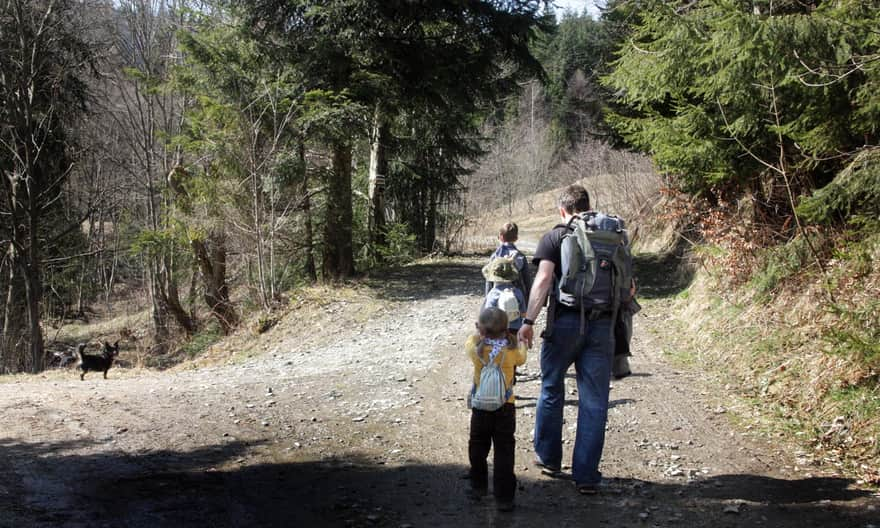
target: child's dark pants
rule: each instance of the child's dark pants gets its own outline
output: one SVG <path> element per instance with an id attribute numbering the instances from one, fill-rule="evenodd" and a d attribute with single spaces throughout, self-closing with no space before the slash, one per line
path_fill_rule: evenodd
<path id="1" fill-rule="evenodd" d="M 514 403 L 506 403 L 496 411 L 484 411 L 473 409 L 470 424 L 469 451 L 471 487 L 477 490 L 486 490 L 488 486 L 488 472 L 487 459 L 490 449 L 494 443 L 493 493 L 496 498 L 502 501 L 513 501 L 516 487 L 516 478 L 514 472 L 514 463 L 516 416 Z"/>

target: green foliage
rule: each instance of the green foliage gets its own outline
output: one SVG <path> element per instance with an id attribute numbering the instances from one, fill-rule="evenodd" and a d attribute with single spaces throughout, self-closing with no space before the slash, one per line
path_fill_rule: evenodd
<path id="1" fill-rule="evenodd" d="M 387 225 L 386 238 L 386 243 L 378 248 L 378 252 L 385 262 L 394 265 L 401 265 L 413 261 L 419 254 L 419 247 L 416 236 L 410 232 L 407 225 L 399 222 L 394 222 Z"/>
<path id="2" fill-rule="evenodd" d="M 300 123 L 305 133 L 309 134 L 312 138 L 329 143 L 339 141 L 348 142 L 367 128 L 367 110 L 364 105 L 352 99 L 350 92 L 345 89 L 338 91 L 322 89 L 315 89 L 305 92 L 303 100 L 303 112 Z"/>
<path id="3" fill-rule="evenodd" d="M 829 395 L 829 399 L 835 403 L 839 414 L 845 416 L 851 420 L 864 423 L 874 421 L 880 414 L 880 387 L 860 386 L 846 386 L 846 387 L 835 389 Z M 876 447 L 880 448 L 880 444 Z"/>
<path id="4" fill-rule="evenodd" d="M 215 322 L 209 322 L 206 326 L 195 334 L 187 341 L 181 347 L 180 351 L 186 358 L 191 359 L 196 357 L 205 352 L 208 348 L 222 339 L 223 335 L 222 329 Z"/>
<path id="5" fill-rule="evenodd" d="M 550 18 L 541 14 L 544 3 L 536 0 L 459 2 L 451 0 L 428 2 L 378 2 L 374 0 L 296 1 L 263 0 L 232 3 L 264 53 L 296 68 L 302 76 L 305 93 L 302 127 L 308 136 L 322 143 L 351 145 L 364 138 L 373 118 L 390 128 L 391 135 L 385 148 L 392 165 L 388 172 L 387 204 L 417 237 L 423 249 L 432 249 L 437 225 L 439 203 L 457 190 L 459 176 L 465 172 L 463 166 L 478 155 L 476 117 L 501 97 L 514 92 L 521 81 L 543 73 L 528 47 L 537 30 L 549 27 Z M 341 226 L 333 229 L 357 232 L 357 226 Z"/>
<path id="6" fill-rule="evenodd" d="M 864 114 L 877 102 L 872 98 L 877 89 L 865 90 L 878 74 L 875 63 L 866 59 L 878 53 L 877 36 L 871 28 L 880 24 L 880 7 L 857 2 L 823 2 L 816 8 L 795 2 L 747 3 L 730 0 L 701 0 L 685 6 L 655 0 L 628 7 L 636 15 L 631 38 L 622 44 L 612 72 L 602 80 L 623 107 L 609 116 L 609 122 L 628 142 L 653 155 L 661 170 L 676 174 L 681 188 L 695 193 L 726 185 L 738 191 L 762 191 L 767 202 L 774 201 L 773 189 L 783 188 L 781 175 L 767 165 L 786 171 L 791 181 L 808 189 L 812 182 L 821 186 L 846 161 L 838 153 L 853 151 L 865 144 Z M 865 63 L 863 76 L 853 69 L 853 63 Z"/>
<path id="7" fill-rule="evenodd" d="M 414 234 L 422 251 L 429 252 L 434 249 L 435 233 L 440 226 L 437 222 L 441 219 L 439 212 L 441 205 L 454 196 L 460 189 L 460 178 L 470 170 L 465 166 L 466 162 L 476 160 L 482 151 L 477 141 L 478 134 L 474 121 L 464 112 L 453 110 L 442 112 L 426 108 L 421 112 L 408 113 L 400 116 L 393 124 L 394 135 L 392 147 L 396 155 L 389 164 L 385 194 L 388 203 L 392 205 L 400 222 L 406 224 L 410 233 Z"/>
<path id="8" fill-rule="evenodd" d="M 84 31 L 80 3 L 69 0 L 59 0 L 54 2 L 0 2 L 0 174 L 0 253 L 4 272 L 0 276 L 0 290 L 6 293 L 0 312 L 0 372 L 25 366 L 36 371 L 43 367 L 43 340 L 41 318 L 46 312 L 59 314 L 75 303 L 81 283 L 82 260 L 74 255 L 89 251 L 80 229 L 86 207 L 66 193 L 65 187 L 83 150 L 77 132 L 88 118 L 87 105 L 91 98 L 89 75 L 95 71 L 94 35 Z M 88 283 L 84 285 L 83 299 L 87 301 L 94 292 Z"/>
<path id="9" fill-rule="evenodd" d="M 149 257 L 155 257 L 167 254 L 174 251 L 175 247 L 179 245 L 181 241 L 179 232 L 172 230 L 161 229 L 157 230 L 147 229 L 143 229 L 136 237 L 130 247 L 131 252 L 136 255 L 141 255 Z"/>
<path id="10" fill-rule="evenodd" d="M 840 273 L 858 280 L 868 277 L 874 269 L 874 255 L 880 245 L 880 218 L 869 221 L 857 222 L 855 229 L 846 233 L 840 246 L 833 251 L 833 257 L 843 263 Z"/>
<path id="11" fill-rule="evenodd" d="M 786 279 L 802 275 L 805 269 L 812 258 L 807 240 L 802 237 L 797 237 L 785 244 L 760 250 L 761 258 L 757 259 L 762 265 L 752 273 L 749 285 L 759 296 L 766 298 Z"/>
<path id="12" fill-rule="evenodd" d="M 873 300 L 859 306 L 849 307 L 838 304 L 831 305 L 832 312 L 840 318 L 840 324 L 828 330 L 823 338 L 829 346 L 832 353 L 844 356 L 869 370 L 880 371 L 880 301 Z"/>
<path id="13" fill-rule="evenodd" d="M 797 213 L 810 222 L 828 224 L 855 217 L 880 219 L 880 149 L 874 148 L 861 153 L 828 184 L 803 200 L 797 208 Z"/>
<path id="14" fill-rule="evenodd" d="M 122 71 L 125 76 L 141 85 L 139 88 L 145 94 L 155 94 L 160 93 L 165 87 L 165 79 L 155 75 L 153 75 L 140 69 L 132 67 L 123 67 Z"/>
<path id="15" fill-rule="evenodd" d="M 598 78 L 606 73 L 614 51 L 626 30 L 624 26 L 607 17 L 600 21 L 594 20 L 586 12 L 579 14 L 566 12 L 553 32 L 545 33 L 535 46 L 535 53 L 544 67 L 547 75 L 545 86 L 546 96 L 550 104 L 554 126 L 561 137 L 570 142 L 582 141 L 585 136 L 609 133 L 602 120 L 603 108 L 609 104 L 611 93 L 598 84 Z"/>

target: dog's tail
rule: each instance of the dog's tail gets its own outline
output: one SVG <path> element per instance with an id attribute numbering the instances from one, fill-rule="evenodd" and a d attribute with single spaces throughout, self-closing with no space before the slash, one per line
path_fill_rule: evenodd
<path id="1" fill-rule="evenodd" d="M 77 345 L 76 356 L 79 362 L 83 362 L 83 353 L 86 347 L 86 343 L 81 343 Z"/>

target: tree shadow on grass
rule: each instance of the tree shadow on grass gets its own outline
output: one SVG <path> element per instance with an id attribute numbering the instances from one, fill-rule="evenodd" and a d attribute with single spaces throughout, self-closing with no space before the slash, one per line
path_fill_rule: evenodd
<path id="1" fill-rule="evenodd" d="M 689 243 L 680 238 L 674 247 L 666 252 L 658 253 L 643 253 L 634 255 L 634 274 L 638 282 L 638 297 L 649 299 L 663 298 L 674 296 L 688 288 L 693 280 L 697 268 L 689 256 Z"/>
<path id="2" fill-rule="evenodd" d="M 460 478 L 467 464 L 438 464 L 417 460 L 388 463 L 356 452 L 318 460 L 284 460 L 273 463 L 248 463 L 249 444 L 233 442 L 186 451 L 168 449 L 138 453 L 93 450 L 87 442 L 44 444 L 7 440 L 0 443 L 0 460 L 7 460 L 0 499 L 0 514 L 12 511 L 14 526 L 125 527 L 314 527 L 385 526 L 582 526 L 585 518 L 603 526 L 620 527 L 644 524 L 638 515 L 646 511 L 652 523 L 665 524 L 668 518 L 681 526 L 770 526 L 800 528 L 804 526 L 842 527 L 861 526 L 877 519 L 869 507 L 879 502 L 866 491 L 854 489 L 850 480 L 835 478 L 778 479 L 756 475 L 723 475 L 691 482 L 650 482 L 608 475 L 608 485 L 599 496 L 585 497 L 576 494 L 570 482 L 550 480 L 517 467 L 520 484 L 515 515 L 496 512 L 492 497 L 473 503 L 463 493 L 469 482 Z M 723 513 L 727 506 L 736 505 L 737 515 Z"/>

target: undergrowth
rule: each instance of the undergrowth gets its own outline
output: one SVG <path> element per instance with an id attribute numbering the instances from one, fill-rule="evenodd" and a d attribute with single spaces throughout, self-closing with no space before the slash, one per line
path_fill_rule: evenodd
<path id="1" fill-rule="evenodd" d="M 223 337 L 222 329 L 217 324 L 212 321 L 190 339 L 181 347 L 180 351 L 187 359 L 191 359 L 199 355 L 208 349 L 212 345 L 218 341 Z"/>
<path id="2" fill-rule="evenodd" d="M 675 316 L 680 342 L 672 357 L 688 362 L 696 360 L 731 384 L 761 414 L 762 428 L 809 444 L 819 458 L 858 475 L 862 481 L 880 485 L 880 268 L 876 263 L 880 255 L 880 230 L 862 224 L 812 239 L 828 257 L 821 273 L 805 241 L 799 236 L 788 243 L 751 252 L 755 266 L 747 280 L 727 271 L 725 264 L 737 260 L 715 246 L 702 252 L 706 271 L 689 288 L 670 299 Z"/>
<path id="3" fill-rule="evenodd" d="M 804 237 L 798 237 L 786 244 L 759 250 L 759 255 L 756 261 L 764 265 L 755 270 L 749 281 L 749 287 L 757 295 L 765 300 L 782 283 L 788 279 L 792 279 L 796 277 L 803 279 L 803 273 L 810 267 L 812 257 L 809 244 Z"/>

